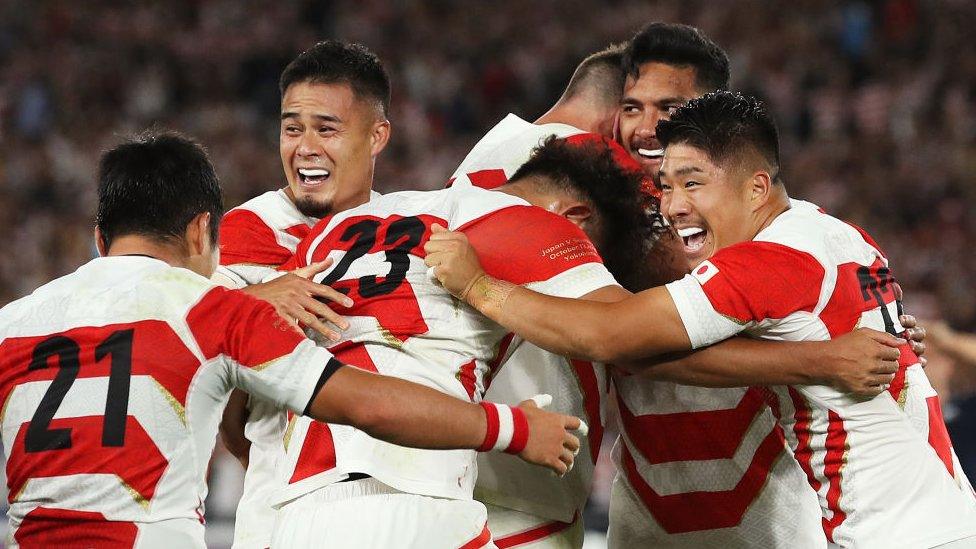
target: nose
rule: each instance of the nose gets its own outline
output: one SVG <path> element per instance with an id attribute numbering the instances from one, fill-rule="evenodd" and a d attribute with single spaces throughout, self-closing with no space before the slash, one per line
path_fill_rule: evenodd
<path id="1" fill-rule="evenodd" d="M 637 134 L 644 139 L 656 137 L 656 126 L 661 117 L 659 111 L 653 108 L 645 110 L 640 124 L 637 129 Z"/>
<path id="2" fill-rule="evenodd" d="M 678 219 L 689 214 L 691 210 L 689 201 L 686 193 L 678 187 L 662 196 L 662 210 L 670 220 Z"/>
<path id="3" fill-rule="evenodd" d="M 296 152 L 297 155 L 302 157 L 317 156 L 320 154 L 321 150 L 318 137 L 314 130 L 307 130 L 302 133 Z"/>

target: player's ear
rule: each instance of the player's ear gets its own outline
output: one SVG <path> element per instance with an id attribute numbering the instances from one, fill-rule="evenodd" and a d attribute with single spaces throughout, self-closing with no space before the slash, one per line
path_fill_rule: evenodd
<path id="1" fill-rule="evenodd" d="M 201 255 L 208 252 L 211 248 L 209 228 L 211 217 L 209 212 L 202 212 L 194 217 L 188 225 L 185 236 L 189 254 L 192 256 Z"/>
<path id="2" fill-rule="evenodd" d="M 579 227 L 584 229 L 593 216 L 593 209 L 588 205 L 579 201 L 571 201 L 569 202 L 561 203 L 556 211 L 554 212 L 564 217 Z"/>
<path id="3" fill-rule="evenodd" d="M 385 118 L 374 123 L 371 135 L 371 156 L 376 158 L 385 147 L 389 140 L 391 132 L 391 123 Z"/>
<path id="4" fill-rule="evenodd" d="M 747 182 L 747 191 L 750 196 L 750 200 L 753 205 L 753 211 L 765 205 L 770 198 L 773 184 L 769 173 L 765 171 L 758 171 L 753 174 Z"/>
<path id="5" fill-rule="evenodd" d="M 108 246 L 107 246 L 103 235 L 99 227 L 96 226 L 94 233 L 96 248 L 98 253 L 100 257 L 105 257 L 107 253 Z"/>

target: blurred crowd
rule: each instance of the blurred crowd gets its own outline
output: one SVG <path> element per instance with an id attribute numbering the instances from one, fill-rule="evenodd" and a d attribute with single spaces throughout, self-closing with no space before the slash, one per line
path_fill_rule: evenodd
<path id="1" fill-rule="evenodd" d="M 906 308 L 922 318 L 945 320 L 957 329 L 976 330 L 976 256 L 967 247 L 976 240 L 976 217 L 968 215 L 976 202 L 976 51 L 967 32 L 976 27 L 976 0 L 886 0 L 831 2 L 824 0 L 753 0 L 718 2 L 703 0 L 502 0 L 488 3 L 441 0 L 336 0 L 332 1 L 208 0 L 146 2 L 0 0 L 0 232 L 0 306 L 73 269 L 93 255 L 94 176 L 98 154 L 124 136 L 150 126 L 181 130 L 208 146 L 224 188 L 228 207 L 284 183 L 277 151 L 278 75 L 297 52 L 328 36 L 364 43 L 383 59 L 393 79 L 392 140 L 377 163 L 378 191 L 440 187 L 476 140 L 509 111 L 534 120 L 557 98 L 577 62 L 590 52 L 626 38 L 650 19 L 695 24 L 731 54 L 734 88 L 766 98 L 780 122 L 788 192 L 867 228 L 889 255 L 906 294 Z M 953 422 L 975 386 L 973 369 L 953 368 L 934 343 L 931 377 L 957 405 L 946 410 Z M 956 446 L 976 446 L 972 427 L 962 441 L 956 427 Z M 232 503 L 219 511 L 232 514 Z"/>

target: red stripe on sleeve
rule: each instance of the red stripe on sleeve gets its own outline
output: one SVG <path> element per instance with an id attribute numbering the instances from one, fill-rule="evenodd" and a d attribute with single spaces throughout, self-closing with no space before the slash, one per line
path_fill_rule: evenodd
<path id="1" fill-rule="evenodd" d="M 186 320 L 204 355 L 208 359 L 224 354 L 243 366 L 255 367 L 289 354 L 305 337 L 298 329 L 281 318 L 270 304 L 238 291 L 215 287 L 207 292 L 189 312 Z"/>
<path id="2" fill-rule="evenodd" d="M 523 284 L 547 280 L 574 267 L 589 263 L 602 263 L 602 259 L 583 231 L 565 218 L 534 206 L 512 206 L 490 213 L 459 228 L 478 252 L 482 267 L 492 276 L 518 284 Z"/>
<path id="3" fill-rule="evenodd" d="M 776 243 L 749 241 L 722 249 L 709 260 L 718 271 L 701 285 L 713 307 L 720 313 L 743 322 L 760 322 L 767 319 L 780 319 L 799 311 L 812 312 L 818 303 L 825 272 L 821 264 L 811 254 Z"/>
<path id="4" fill-rule="evenodd" d="M 256 213 L 243 209 L 229 211 L 221 223 L 219 235 L 220 251 L 220 264 L 225 265 L 230 265 L 242 263 L 248 263 L 275 266 L 283 264 L 293 255 L 291 250 L 280 245 L 277 240 L 274 229 L 270 228 Z"/>

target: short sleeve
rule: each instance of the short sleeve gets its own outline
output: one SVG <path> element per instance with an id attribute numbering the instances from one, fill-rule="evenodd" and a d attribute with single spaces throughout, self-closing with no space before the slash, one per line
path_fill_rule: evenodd
<path id="1" fill-rule="evenodd" d="M 750 241 L 725 248 L 693 269 L 692 273 L 666 286 L 673 299 L 694 348 L 712 344 L 767 321 L 783 319 L 796 312 L 813 312 L 819 301 L 825 273 L 823 266 L 810 254 L 776 243 Z"/>
<path id="2" fill-rule="evenodd" d="M 220 264 L 226 266 L 242 264 L 276 267 L 284 263 L 292 256 L 292 252 L 278 242 L 274 231 L 254 212 L 243 209 L 236 209 L 229 212 L 221 222 L 219 238 L 220 248 Z"/>
<path id="3" fill-rule="evenodd" d="M 563 217 L 534 206 L 510 206 L 480 218 L 458 229 L 466 234 L 479 254 L 479 258 L 487 273 L 495 277 L 528 287 L 538 292 L 561 297 L 577 298 L 600 288 L 616 284 L 593 245 L 581 230 Z"/>
<path id="4" fill-rule="evenodd" d="M 231 385 L 299 414 L 304 412 L 333 356 L 323 348 L 317 347 L 296 328 L 281 318 L 270 304 L 237 291 L 213 287 L 188 312 L 186 321 L 206 359 L 219 359 L 227 365 Z"/>

